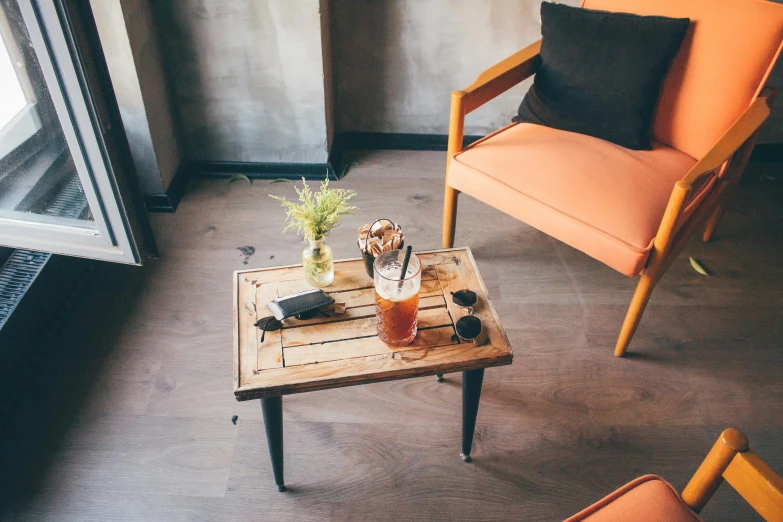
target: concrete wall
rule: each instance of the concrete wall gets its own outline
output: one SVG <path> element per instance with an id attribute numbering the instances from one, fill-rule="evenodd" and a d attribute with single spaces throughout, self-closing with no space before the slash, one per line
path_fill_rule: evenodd
<path id="1" fill-rule="evenodd" d="M 180 165 L 179 135 L 164 73 L 160 43 L 153 21 L 151 9 L 151 0 L 120 0 L 138 75 L 140 88 L 145 102 L 145 107 L 150 133 L 164 188 L 167 188 Z"/>
<path id="2" fill-rule="evenodd" d="M 92 0 L 132 149 L 146 192 L 161 192 L 167 185 L 181 160 L 312 163 L 325 162 L 334 132 L 448 133 L 449 92 L 469 85 L 481 71 L 540 37 L 539 0 Z M 508 123 L 531 82 L 527 81 L 467 117 L 466 134 L 485 134 Z M 778 104 L 760 142 L 783 142 L 783 104 Z M 777 67 L 772 80 L 783 87 L 783 67 Z M 565 0 L 573 6 L 580 0 Z"/>
<path id="3" fill-rule="evenodd" d="M 327 138 L 327 151 L 331 150 L 335 130 L 334 115 L 334 103 L 335 99 L 334 92 L 333 59 L 332 34 L 330 0 L 319 0 L 321 31 L 323 70 L 324 96 L 325 102 L 325 114 Z"/>
<path id="4" fill-rule="evenodd" d="M 189 160 L 314 163 L 326 162 L 327 157 L 327 125 L 319 0 L 171 0 L 154 3 L 154 13 L 164 52 L 167 76 L 172 86 L 181 124 L 184 155 Z"/>
<path id="5" fill-rule="evenodd" d="M 338 132 L 448 133 L 449 92 L 469 85 L 482 70 L 540 38 L 540 0 L 332 0 L 333 26 L 333 61 L 336 95 L 336 127 Z M 532 81 L 528 80 L 466 118 L 466 134 L 484 134 L 508 124 Z M 783 142 L 783 103 L 778 103 L 761 136 L 760 142 Z M 783 88 L 783 66 L 779 65 L 773 75 L 772 82 Z M 579 6 L 580 0 L 565 0 L 560 2 Z"/>
<path id="6" fill-rule="evenodd" d="M 153 25 L 148 0 L 93 0 L 91 4 L 119 107 L 124 127 L 142 189 L 146 193 L 161 193 L 166 190 L 181 162 L 175 122 L 164 78 L 159 45 Z"/>
<path id="7" fill-rule="evenodd" d="M 336 126 L 338 131 L 418 133 L 447 133 L 451 91 L 467 86 L 486 68 L 540 38 L 540 0 L 333 0 L 333 58 L 336 92 Z M 468 116 L 465 134 L 485 134 L 509 122 L 530 85 L 530 80 Z M 578 4 L 578 0 L 568 0 L 568 4 Z"/>

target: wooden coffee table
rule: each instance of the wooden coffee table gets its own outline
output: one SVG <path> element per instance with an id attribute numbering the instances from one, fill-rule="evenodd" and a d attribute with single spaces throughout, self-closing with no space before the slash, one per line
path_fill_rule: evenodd
<path id="1" fill-rule="evenodd" d="M 260 399 L 274 476 L 279 491 L 285 491 L 283 476 L 283 444 L 282 395 L 406 378 L 463 371 L 463 402 L 462 459 L 469 462 L 484 372 L 484 368 L 511 364 L 513 354 L 469 249 L 460 248 L 416 253 L 423 264 L 417 337 L 411 345 L 404 347 L 389 347 L 376 336 L 374 288 L 361 259 L 335 261 L 335 281 L 325 290 L 339 302 L 347 304 L 345 312 L 339 316 L 332 312 L 306 320 L 286 319 L 284 329 L 266 333 L 264 342 L 260 344 L 261 330 L 253 325 L 257 320 L 272 315 L 265 306 L 270 300 L 311 288 L 304 282 L 302 265 L 238 271 L 234 273 L 234 387 L 237 400 Z M 476 344 L 461 342 L 455 335 L 454 324 L 465 312 L 453 303 L 449 293 L 468 288 L 480 296 L 474 314 L 481 319 L 484 333 Z"/>

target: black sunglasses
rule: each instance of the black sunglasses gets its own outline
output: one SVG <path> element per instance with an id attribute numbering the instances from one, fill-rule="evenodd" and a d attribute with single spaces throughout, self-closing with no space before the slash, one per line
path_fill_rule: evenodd
<path id="1" fill-rule="evenodd" d="M 276 331 L 282 329 L 283 325 L 282 321 L 279 320 L 272 316 L 270 316 L 258 320 L 255 324 L 256 327 L 261 328 L 262 334 L 259 342 L 262 343 L 264 342 L 265 334 L 268 331 Z"/>
<path id="2" fill-rule="evenodd" d="M 272 316 L 269 316 L 258 320 L 254 325 L 255 326 L 262 329 L 262 334 L 259 343 L 263 343 L 266 331 L 276 331 L 283 328 L 283 322 Z M 310 319 L 317 314 L 321 314 L 328 318 L 330 315 L 319 309 L 314 309 L 294 315 L 295 319 L 304 320 Z"/>
<path id="3" fill-rule="evenodd" d="M 455 327 L 456 334 L 461 340 L 476 343 L 483 331 L 483 327 L 480 319 L 474 315 L 474 307 L 478 301 L 478 295 L 473 291 L 468 289 L 464 289 L 456 292 L 451 292 L 452 300 L 455 305 L 466 309 L 467 315 L 462 317 L 456 322 Z"/>

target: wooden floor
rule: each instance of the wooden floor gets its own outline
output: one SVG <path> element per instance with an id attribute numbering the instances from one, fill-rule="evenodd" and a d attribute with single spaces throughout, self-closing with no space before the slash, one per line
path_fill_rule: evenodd
<path id="1" fill-rule="evenodd" d="M 2 441 L 2 517 L 11 520 L 556 520 L 564 518 L 640 474 L 659 473 L 681 489 L 722 429 L 731 425 L 746 431 L 755 450 L 779 471 L 783 469 L 783 192 L 780 181 L 747 184 L 710 245 L 693 242 L 660 283 L 625 360 L 612 357 L 612 349 L 635 283 L 582 254 L 470 198 L 460 199 L 456 244 L 470 245 L 516 355 L 512 366 L 486 370 L 472 464 L 459 461 L 461 375 L 448 375 L 445 384 L 422 378 L 289 396 L 284 401 L 287 494 L 275 492 L 258 401 L 236 403 L 232 391 L 231 273 L 235 269 L 297 263 L 303 245 L 293 234 L 282 235 L 283 211 L 267 194 L 292 195 L 291 183 L 194 180 L 176 213 L 151 216 L 161 255 L 141 268 L 102 264 L 58 343 L 52 345 Z M 399 220 L 414 249 L 439 248 L 443 152 L 356 152 L 359 163 L 339 185 L 358 190 L 357 205 L 364 210 L 328 237 L 337 257 L 356 257 L 355 228 L 380 216 Z M 753 520 L 753 514 L 726 485 L 703 512 L 706 520 Z M 688 264 L 688 255 L 699 259 L 714 275 L 702 277 Z M 254 246 L 255 254 L 246 258 L 237 248 Z M 766 166 L 755 166 L 748 176 L 755 179 Z"/>

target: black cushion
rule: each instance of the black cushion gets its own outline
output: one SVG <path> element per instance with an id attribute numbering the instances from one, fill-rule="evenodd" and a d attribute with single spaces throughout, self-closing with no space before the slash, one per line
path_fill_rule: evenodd
<path id="1" fill-rule="evenodd" d="M 649 131 L 661 86 L 670 64 L 685 37 L 690 20 L 592 10 L 545 2 L 541 6 L 542 31 L 541 64 L 531 88 L 520 105 L 515 121 L 533 123 L 593 136 L 636 150 L 650 150 Z"/>

